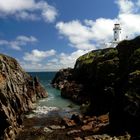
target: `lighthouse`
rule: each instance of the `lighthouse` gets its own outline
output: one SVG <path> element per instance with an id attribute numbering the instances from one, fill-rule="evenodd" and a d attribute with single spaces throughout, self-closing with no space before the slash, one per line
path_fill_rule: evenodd
<path id="1" fill-rule="evenodd" d="M 114 41 L 112 42 L 117 43 L 119 43 L 121 40 L 121 27 L 119 23 L 115 23 L 117 24 L 114 24 L 114 29 L 113 27 L 114 35 Z"/>

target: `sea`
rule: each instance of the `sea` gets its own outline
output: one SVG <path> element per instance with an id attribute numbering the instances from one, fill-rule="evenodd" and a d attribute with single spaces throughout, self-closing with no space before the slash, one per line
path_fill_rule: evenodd
<path id="1" fill-rule="evenodd" d="M 34 77 L 37 76 L 40 82 L 44 87 L 48 93 L 48 96 L 49 97 L 38 100 L 37 104 L 36 105 L 36 109 L 33 110 L 28 116 L 29 118 L 32 117 L 36 116 L 41 117 L 48 115 L 48 116 L 55 112 L 56 113 L 57 111 L 57 114 L 63 117 L 71 117 L 71 114 L 76 113 L 74 112 L 79 113 L 80 111 L 80 106 L 71 101 L 67 99 L 62 98 L 61 95 L 61 91 L 57 89 L 52 87 L 51 82 L 54 77 L 56 73 L 57 72 L 28 72 L 30 75 Z"/>

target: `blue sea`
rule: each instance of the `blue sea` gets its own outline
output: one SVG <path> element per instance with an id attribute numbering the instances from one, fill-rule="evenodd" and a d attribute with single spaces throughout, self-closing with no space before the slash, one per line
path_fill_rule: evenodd
<path id="1" fill-rule="evenodd" d="M 41 99 L 38 101 L 36 110 L 33 111 L 39 115 L 43 115 L 44 113 L 44 115 L 48 114 L 52 111 L 56 111 L 60 113 L 58 114 L 64 116 L 69 116 L 69 113 L 76 112 L 80 111 L 79 110 L 79 106 L 74 103 L 71 101 L 67 99 L 62 98 L 61 95 L 60 90 L 56 89 L 51 86 L 51 82 L 54 77 L 56 73 L 57 72 L 28 72 L 32 77 L 36 76 L 38 77 L 40 82 L 44 87 L 48 93 L 48 97 L 47 98 Z"/>

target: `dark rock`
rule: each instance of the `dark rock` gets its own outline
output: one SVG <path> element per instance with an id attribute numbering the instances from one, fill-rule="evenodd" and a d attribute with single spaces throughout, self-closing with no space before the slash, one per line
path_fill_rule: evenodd
<path id="1" fill-rule="evenodd" d="M 128 130 L 134 133 L 139 133 L 139 127 L 138 123 L 140 122 L 139 116 L 140 118 L 140 100 L 139 96 L 140 88 L 139 84 L 140 82 L 140 69 L 139 60 L 140 62 L 139 52 L 140 46 L 139 48 L 140 41 L 140 37 L 138 37 L 134 39 L 129 41 L 124 41 L 117 46 L 118 52 L 119 55 L 118 55 L 120 63 L 119 69 L 118 82 L 116 83 L 115 96 L 114 105 L 113 103 L 112 109 L 110 113 L 110 120 L 113 127 L 120 127 Z"/>
<path id="2" fill-rule="evenodd" d="M 32 109 L 33 109 L 33 103 L 36 101 L 37 97 L 46 97 L 47 94 L 43 87 L 41 86 L 37 80 L 38 79 L 34 79 L 25 72 L 20 66 L 16 60 L 12 58 L 5 55 L 0 54 L 0 125 L 0 135 L 4 137 L 2 138 L 6 140 L 11 139 L 13 139 L 20 129 L 19 129 L 23 119 L 23 114 L 28 111 Z"/>
<path id="3" fill-rule="evenodd" d="M 62 121 L 63 124 L 64 122 L 64 125 L 68 126 L 66 127 L 71 127 L 76 126 L 76 125 L 75 121 L 68 118 L 64 117 Z"/>
<path id="4" fill-rule="evenodd" d="M 74 101 L 82 104 L 88 101 L 89 107 L 86 112 L 91 115 L 95 115 L 99 116 L 103 114 L 109 113 L 109 117 L 111 126 L 116 130 L 122 129 L 123 130 L 128 130 L 134 133 L 140 134 L 140 125 L 139 127 L 140 119 L 140 36 L 139 36 L 132 40 L 125 40 L 119 43 L 116 48 L 111 48 L 96 50 L 90 52 L 78 58 L 76 62 L 75 66 L 73 70 L 61 70 L 53 81 L 53 84 L 60 88 L 62 97 L 68 98 Z M 102 117 L 99 121 L 108 121 L 107 118 Z M 68 74 L 63 74 L 66 72 Z"/>
<path id="5" fill-rule="evenodd" d="M 49 96 L 48 95 L 48 93 L 47 95 L 45 90 L 40 83 L 37 77 L 35 77 L 34 80 L 35 88 L 37 97 L 42 98 Z"/>
<path id="6" fill-rule="evenodd" d="M 67 69 L 62 69 L 58 72 L 56 74 L 53 80 L 52 79 L 52 84 L 55 88 L 62 89 L 65 83 L 68 81 L 72 80 L 72 77 L 73 69 L 69 68 Z"/>
<path id="7" fill-rule="evenodd" d="M 92 131 L 93 129 L 93 122 L 92 124 L 91 122 L 87 124 L 82 126 L 81 129 L 84 131 Z"/>
<path id="8" fill-rule="evenodd" d="M 109 117 L 106 113 L 105 115 L 102 115 L 97 118 L 97 120 L 101 123 L 108 123 L 109 121 Z"/>
<path id="9" fill-rule="evenodd" d="M 74 114 L 73 114 L 71 118 L 73 120 L 77 123 L 76 124 L 80 125 L 83 124 L 83 116 L 82 115 Z"/>

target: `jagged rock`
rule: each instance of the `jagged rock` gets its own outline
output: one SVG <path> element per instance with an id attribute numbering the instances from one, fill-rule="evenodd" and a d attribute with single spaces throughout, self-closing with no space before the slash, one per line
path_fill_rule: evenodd
<path id="1" fill-rule="evenodd" d="M 38 78 L 36 76 L 34 79 L 34 83 L 36 91 L 36 94 L 38 98 L 43 98 L 48 96 L 48 93 L 47 95 L 45 90 L 39 82 Z"/>
<path id="2" fill-rule="evenodd" d="M 84 92 L 83 85 L 79 83 L 77 83 L 77 82 L 73 80 L 73 69 L 69 68 L 67 69 L 61 69 L 56 75 L 52 81 L 52 83 L 53 87 L 57 88 L 61 90 L 61 96 L 65 98 L 68 98 L 75 102 L 80 104 L 85 103 L 86 103 L 88 96 L 87 97 L 85 90 Z"/>
<path id="3" fill-rule="evenodd" d="M 95 116 L 91 117 L 93 116 L 87 116 L 85 117 L 87 120 L 87 122 L 93 121 L 97 121 L 97 117 Z"/>
<path id="4" fill-rule="evenodd" d="M 71 118 L 72 121 L 73 119 L 76 123 L 76 124 L 80 125 L 83 124 L 83 116 L 82 115 L 74 114 L 73 114 Z"/>
<path id="5" fill-rule="evenodd" d="M 91 122 L 87 124 L 82 126 L 81 129 L 84 131 L 92 131 L 93 129 L 93 123 Z"/>
<path id="6" fill-rule="evenodd" d="M 58 72 L 56 74 L 53 80 L 52 79 L 52 84 L 55 88 L 62 89 L 63 89 L 64 85 L 66 82 L 71 80 L 72 78 L 73 69 L 69 68 L 67 69 L 62 69 Z"/>
<path id="7" fill-rule="evenodd" d="M 5 140 L 12 139 L 14 140 L 15 134 L 19 132 L 18 131 L 22 123 L 23 115 L 23 113 L 27 112 L 33 108 L 33 103 L 36 101 L 37 97 L 46 97 L 47 93 L 46 92 L 38 81 L 27 74 L 20 66 L 16 60 L 8 56 L 1 54 L 0 55 L 0 125 L 0 136 L 4 135 L 3 139 Z"/>
<path id="8" fill-rule="evenodd" d="M 97 122 L 98 121 L 101 123 L 108 123 L 109 122 L 109 118 L 108 114 L 104 114 L 106 115 L 102 115 L 97 118 Z"/>
<path id="9" fill-rule="evenodd" d="M 70 81 L 72 82 L 67 82 L 64 84 L 62 89 L 61 90 L 61 95 L 62 97 L 70 99 L 75 102 L 80 104 L 85 103 L 86 103 L 87 100 L 88 102 L 88 97 L 85 92 L 82 85 L 75 82 L 76 81 Z"/>
<path id="10" fill-rule="evenodd" d="M 75 121 L 68 118 L 64 117 L 62 121 L 67 127 L 71 127 L 76 126 L 76 125 Z"/>

